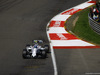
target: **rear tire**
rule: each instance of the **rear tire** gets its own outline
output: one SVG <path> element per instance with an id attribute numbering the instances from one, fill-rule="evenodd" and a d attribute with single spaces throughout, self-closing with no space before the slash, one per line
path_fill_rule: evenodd
<path id="1" fill-rule="evenodd" d="M 45 45 L 44 47 L 46 52 L 49 53 L 50 52 L 49 49 L 49 45 Z"/>
<path id="2" fill-rule="evenodd" d="M 41 56 L 44 60 L 47 56 L 47 55 L 46 51 L 43 51 L 41 52 Z"/>

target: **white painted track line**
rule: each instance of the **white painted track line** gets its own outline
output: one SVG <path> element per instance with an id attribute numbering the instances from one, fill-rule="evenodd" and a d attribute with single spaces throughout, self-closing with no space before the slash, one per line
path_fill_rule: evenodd
<path id="1" fill-rule="evenodd" d="M 47 31 L 47 36 L 49 40 L 50 44 L 51 54 L 53 64 L 54 70 L 54 75 L 58 75 L 58 73 L 56 61 L 55 55 L 52 43 L 51 44 L 50 38 L 48 33 Z M 49 23 L 48 24 L 46 28 L 46 30 L 47 30 Z"/>

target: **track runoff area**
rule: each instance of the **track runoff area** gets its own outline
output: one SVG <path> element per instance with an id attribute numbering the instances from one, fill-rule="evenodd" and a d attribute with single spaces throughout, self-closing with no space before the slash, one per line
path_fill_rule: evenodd
<path id="1" fill-rule="evenodd" d="M 47 33 L 49 41 L 50 41 L 51 53 L 52 58 L 54 67 L 54 75 L 58 75 L 56 61 L 54 51 L 53 49 L 61 49 L 76 48 L 100 48 L 100 46 L 97 46 L 95 45 L 82 40 L 71 34 L 66 30 L 65 31 L 64 25 L 66 21 L 67 19 L 68 21 L 68 17 L 69 18 L 74 14 L 82 10 L 87 8 L 88 7 L 96 4 L 96 1 L 94 1 L 90 0 L 86 2 L 76 6 L 64 11 L 61 13 L 52 18 L 50 22 L 47 24 L 47 28 L 45 29 L 47 29 Z"/>

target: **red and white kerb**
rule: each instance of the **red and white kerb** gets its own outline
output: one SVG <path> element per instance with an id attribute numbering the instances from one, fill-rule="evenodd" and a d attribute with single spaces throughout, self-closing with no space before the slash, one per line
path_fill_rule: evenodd
<path id="1" fill-rule="evenodd" d="M 51 20 L 49 24 L 49 31 L 48 29 L 47 33 L 49 36 L 51 42 L 53 46 L 53 48 L 100 48 L 100 46 L 96 46 L 92 44 L 86 42 L 79 39 L 75 36 L 67 32 L 64 27 L 65 22 L 69 17 L 78 12 L 81 10 L 82 10 L 90 6 L 95 4 L 97 2 L 93 1 L 89 1 L 84 3 L 83 3 L 70 9 L 63 12 L 57 15 L 53 18 Z"/>

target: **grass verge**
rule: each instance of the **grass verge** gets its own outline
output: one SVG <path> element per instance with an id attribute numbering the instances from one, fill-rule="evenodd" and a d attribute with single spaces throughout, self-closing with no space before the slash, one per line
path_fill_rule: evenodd
<path id="1" fill-rule="evenodd" d="M 88 17 L 89 9 L 90 8 L 83 10 L 82 11 L 79 15 L 79 17 L 72 31 L 73 33 L 83 40 L 85 40 L 91 43 L 98 45 L 100 45 L 100 35 L 99 35 L 95 32 L 93 31 L 89 25 Z"/>

